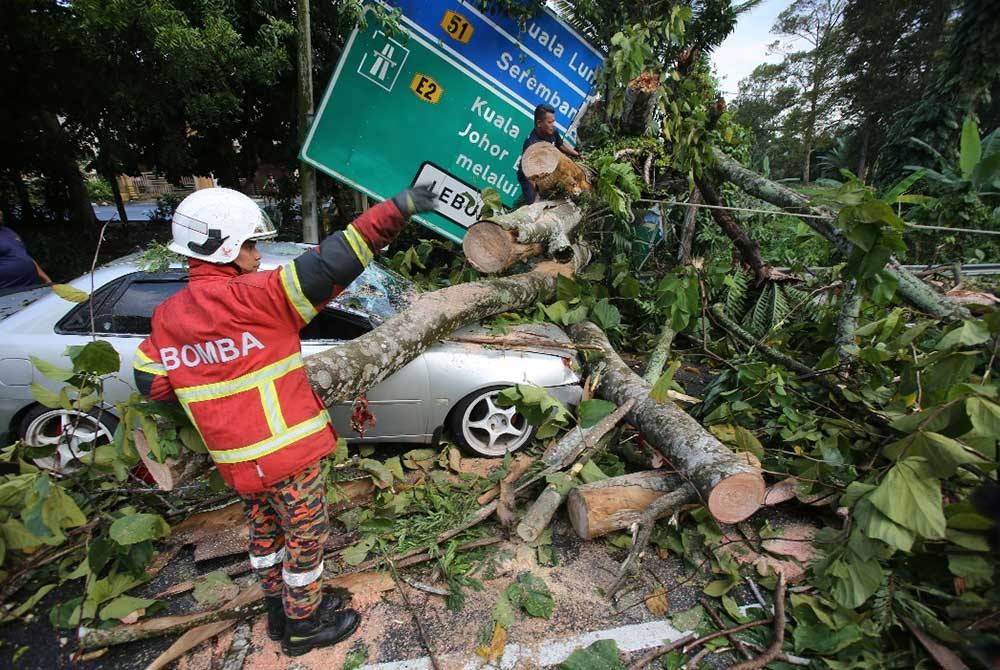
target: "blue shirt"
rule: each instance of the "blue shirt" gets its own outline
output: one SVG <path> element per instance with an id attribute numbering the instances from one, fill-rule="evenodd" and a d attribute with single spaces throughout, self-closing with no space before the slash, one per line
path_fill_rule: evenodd
<path id="1" fill-rule="evenodd" d="M 35 265 L 19 236 L 10 228 L 3 226 L 0 230 L 0 289 L 9 288 L 28 288 L 39 284 L 40 280 L 37 274 Z"/>

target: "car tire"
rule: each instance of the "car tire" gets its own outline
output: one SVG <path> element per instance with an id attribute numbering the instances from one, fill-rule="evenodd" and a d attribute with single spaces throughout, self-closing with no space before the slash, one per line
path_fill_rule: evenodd
<path id="1" fill-rule="evenodd" d="M 519 449 L 529 442 L 534 435 L 535 430 L 522 415 L 516 412 L 515 407 L 502 408 L 494 404 L 499 392 L 507 386 L 494 386 L 479 390 L 466 396 L 456 404 L 449 418 L 449 427 L 456 442 L 463 450 L 472 455 L 484 457 L 499 457 Z"/>
<path id="2" fill-rule="evenodd" d="M 76 410 L 54 409 L 38 405 L 28 411 L 21 420 L 18 435 L 24 444 L 30 447 L 56 446 L 56 452 L 50 456 L 34 458 L 33 462 L 39 468 L 61 474 L 78 469 L 76 463 L 94 448 L 111 442 L 118 424 L 118 418 L 109 411 L 95 408 L 87 412 Z"/>

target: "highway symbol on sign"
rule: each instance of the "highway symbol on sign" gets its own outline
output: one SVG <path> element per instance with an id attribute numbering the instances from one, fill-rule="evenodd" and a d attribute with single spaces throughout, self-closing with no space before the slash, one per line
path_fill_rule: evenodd
<path id="1" fill-rule="evenodd" d="M 386 42 L 376 51 L 372 53 L 366 53 L 359 66 L 358 71 L 363 76 L 390 92 L 401 69 L 409 53 L 408 49 L 395 40 L 386 37 Z"/>

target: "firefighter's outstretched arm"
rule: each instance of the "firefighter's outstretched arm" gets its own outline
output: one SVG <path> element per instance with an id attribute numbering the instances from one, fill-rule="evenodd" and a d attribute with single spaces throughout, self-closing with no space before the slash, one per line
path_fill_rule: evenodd
<path id="1" fill-rule="evenodd" d="M 359 275 L 373 258 L 374 253 L 392 241 L 402 229 L 411 215 L 432 210 L 437 199 L 431 188 L 418 186 L 401 192 L 391 199 L 369 209 L 348 226 L 346 230 L 337 232 L 325 238 L 316 249 L 305 253 L 293 261 L 295 276 L 305 297 L 315 305 L 325 303 L 338 292 L 336 287 L 345 287 Z"/>

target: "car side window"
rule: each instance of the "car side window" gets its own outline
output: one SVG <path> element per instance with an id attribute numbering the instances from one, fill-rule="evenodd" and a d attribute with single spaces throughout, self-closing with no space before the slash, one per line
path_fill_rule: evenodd
<path id="1" fill-rule="evenodd" d="M 153 310 L 167 298 L 186 286 L 186 277 L 181 276 L 143 273 L 136 273 L 110 283 L 94 292 L 91 300 L 80 304 L 56 325 L 57 332 L 80 333 L 149 335 Z M 93 309 L 93 332 L 91 328 L 91 304 Z"/>
<path id="2" fill-rule="evenodd" d="M 317 340 L 352 340 L 370 331 L 373 326 L 370 320 L 361 315 L 339 310 L 331 307 L 327 307 L 319 312 L 317 316 L 300 331 L 300 339 L 304 341 Z"/>

